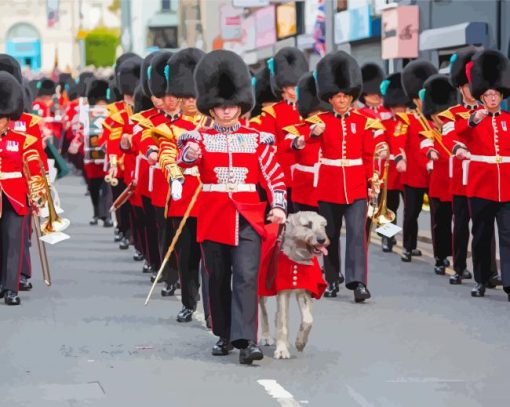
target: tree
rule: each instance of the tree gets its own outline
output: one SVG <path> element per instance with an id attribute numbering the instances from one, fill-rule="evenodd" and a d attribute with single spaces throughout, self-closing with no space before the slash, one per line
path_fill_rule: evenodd
<path id="1" fill-rule="evenodd" d="M 102 28 L 96 28 L 88 33 L 85 39 L 85 45 L 86 65 L 92 65 L 99 67 L 110 66 L 114 64 L 116 55 L 116 49 L 119 43 L 119 37 L 118 33 L 110 29 L 100 27 Z"/>

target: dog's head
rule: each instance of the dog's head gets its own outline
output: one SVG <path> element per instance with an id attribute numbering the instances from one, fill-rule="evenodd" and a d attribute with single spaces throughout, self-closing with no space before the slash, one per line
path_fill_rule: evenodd
<path id="1" fill-rule="evenodd" d="M 288 216 L 284 238 L 283 249 L 284 253 L 292 260 L 298 263 L 307 264 L 311 264 L 311 260 L 314 256 L 318 256 L 322 254 L 327 254 L 327 247 L 330 243 L 326 233 L 326 219 L 314 212 L 310 211 L 302 211 Z"/>

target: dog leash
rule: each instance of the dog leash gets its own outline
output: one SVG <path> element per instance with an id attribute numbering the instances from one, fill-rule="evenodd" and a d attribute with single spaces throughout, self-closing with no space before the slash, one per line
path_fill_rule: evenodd
<path id="1" fill-rule="evenodd" d="M 283 243 L 286 224 L 280 224 L 278 230 L 277 237 L 276 241 L 271 253 L 270 260 L 268 267 L 268 272 L 266 276 L 266 288 L 270 290 L 273 286 L 276 278 L 278 266 L 278 261 L 281 250 Z"/>

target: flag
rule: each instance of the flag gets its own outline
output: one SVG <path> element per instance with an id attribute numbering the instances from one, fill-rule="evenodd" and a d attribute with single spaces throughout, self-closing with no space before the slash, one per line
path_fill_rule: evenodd
<path id="1" fill-rule="evenodd" d="M 325 0 L 317 0 L 317 4 L 318 10 L 314 30 L 313 34 L 314 42 L 314 49 L 322 58 L 326 53 L 326 42 L 325 35 L 326 27 L 325 4 Z"/>
<path id="2" fill-rule="evenodd" d="M 58 23 L 59 19 L 59 4 L 60 0 L 47 0 L 47 24 L 48 28 L 52 28 L 53 27 Z"/>

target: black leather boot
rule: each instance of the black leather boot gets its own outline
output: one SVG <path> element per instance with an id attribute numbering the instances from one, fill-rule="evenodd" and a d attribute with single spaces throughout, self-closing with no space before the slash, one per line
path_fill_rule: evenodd
<path id="1" fill-rule="evenodd" d="M 338 283 L 336 282 L 334 282 L 329 284 L 324 293 L 324 297 L 329 298 L 337 297 L 337 293 L 339 289 L 338 287 Z"/>
<path id="2" fill-rule="evenodd" d="M 411 262 L 412 260 L 412 252 L 411 252 L 404 250 L 401 255 L 401 261 L 404 262 Z"/>
<path id="3" fill-rule="evenodd" d="M 240 350 L 239 359 L 239 364 L 244 364 L 251 365 L 255 361 L 262 360 L 264 356 L 262 351 L 260 347 L 254 342 L 250 341 L 246 348 Z"/>
<path id="4" fill-rule="evenodd" d="M 137 250 L 135 250 L 135 254 L 133 256 L 133 260 L 136 261 L 140 261 L 144 260 L 144 257 L 142 253 Z"/>
<path id="5" fill-rule="evenodd" d="M 16 292 L 10 290 L 6 290 L 4 293 L 4 301 L 6 305 L 13 306 L 20 305 L 21 301 L 20 298 Z"/>
<path id="6" fill-rule="evenodd" d="M 229 354 L 229 353 L 233 348 L 229 341 L 225 338 L 220 338 L 213 347 L 212 350 L 212 355 L 217 356 L 224 356 Z"/>
<path id="7" fill-rule="evenodd" d="M 474 297 L 484 297 L 486 288 L 485 284 L 478 283 L 477 282 L 471 291 L 471 296 Z"/>
<path id="8" fill-rule="evenodd" d="M 119 249 L 122 250 L 126 250 L 128 249 L 130 244 L 129 239 L 125 238 L 127 237 L 122 237 L 119 243 Z"/>
<path id="9" fill-rule="evenodd" d="M 356 303 L 360 303 L 365 301 L 366 300 L 371 298 L 371 295 L 369 291 L 364 284 L 360 283 L 359 283 L 357 287 L 354 290 L 354 298 Z"/>
<path id="10" fill-rule="evenodd" d="M 177 321 L 180 322 L 188 322 L 192 321 L 192 316 L 194 312 L 194 310 L 190 308 L 184 307 L 183 307 L 181 311 L 178 313 L 177 317 Z"/>
<path id="11" fill-rule="evenodd" d="M 434 267 L 434 271 L 436 275 L 445 275 L 445 272 L 444 259 L 442 259 L 436 258 L 435 260 L 436 262 Z"/>
<path id="12" fill-rule="evenodd" d="M 169 283 L 165 283 L 166 285 L 166 287 L 161 290 L 161 295 L 164 297 L 173 296 L 176 290 L 176 285 L 174 284 Z"/>
<path id="13" fill-rule="evenodd" d="M 22 291 L 30 291 L 33 287 L 31 283 L 26 276 L 21 276 L 20 279 L 19 286 L 19 290 Z"/>
<path id="14" fill-rule="evenodd" d="M 449 281 L 450 284 L 453 285 L 458 285 L 462 284 L 462 280 L 463 278 L 461 274 L 456 273 L 452 276 L 450 276 Z"/>

